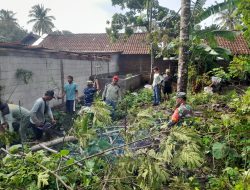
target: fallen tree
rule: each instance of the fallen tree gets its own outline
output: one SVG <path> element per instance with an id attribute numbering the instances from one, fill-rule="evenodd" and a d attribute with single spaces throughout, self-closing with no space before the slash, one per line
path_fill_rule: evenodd
<path id="1" fill-rule="evenodd" d="M 50 147 L 61 143 L 68 142 L 72 142 L 77 141 L 77 138 L 73 136 L 66 136 L 68 137 L 63 137 L 59 138 L 49 141 L 40 143 L 31 147 L 30 149 L 32 152 L 37 151 L 43 149 L 45 148 L 43 147 Z"/>

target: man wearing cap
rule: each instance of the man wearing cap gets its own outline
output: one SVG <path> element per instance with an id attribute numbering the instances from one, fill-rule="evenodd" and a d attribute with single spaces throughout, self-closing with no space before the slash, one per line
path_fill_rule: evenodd
<path id="1" fill-rule="evenodd" d="M 192 109 L 190 105 L 186 104 L 186 93 L 184 92 L 178 92 L 176 96 L 176 105 L 175 110 L 172 116 L 171 115 L 171 120 L 169 122 L 167 126 L 170 127 L 174 126 L 176 124 L 182 120 L 183 119 L 189 117 L 191 117 L 193 113 L 192 114 Z"/>
<path id="2" fill-rule="evenodd" d="M 51 109 L 49 105 L 49 100 L 50 102 L 54 98 L 54 91 L 50 90 L 48 91 L 47 91 L 43 97 L 37 99 L 34 104 L 31 110 L 30 111 L 30 122 L 29 127 L 31 127 L 34 132 L 35 136 L 36 139 L 39 140 L 42 138 L 43 132 L 43 127 L 45 123 L 45 114 L 47 113 L 51 120 L 52 124 L 55 124 L 56 122 L 54 119 Z"/>
<path id="3" fill-rule="evenodd" d="M 84 98 L 84 106 L 86 106 L 90 107 L 92 104 L 94 100 L 94 96 L 95 94 L 99 89 L 99 84 L 97 79 L 95 79 L 94 84 L 92 80 L 87 81 L 87 87 L 83 90 Z"/>
<path id="4" fill-rule="evenodd" d="M 114 111 L 116 107 L 117 103 L 117 102 L 121 100 L 121 90 L 119 85 L 118 84 L 119 78 L 116 74 L 113 78 L 111 83 L 106 85 L 102 95 L 102 99 L 109 105 L 113 108 L 112 114 L 112 118 L 114 118 Z"/>
<path id="5" fill-rule="evenodd" d="M 66 78 L 68 79 L 68 83 L 64 85 L 64 89 L 62 95 L 63 96 L 59 96 L 56 98 L 60 99 L 64 98 L 65 94 L 66 96 L 66 112 L 71 114 L 74 113 L 75 109 L 75 101 L 78 100 L 78 91 L 77 84 L 73 82 L 73 76 L 70 75 Z"/>
<path id="6" fill-rule="evenodd" d="M 153 102 L 153 106 L 155 106 L 159 105 L 161 97 L 160 96 L 161 91 L 160 90 L 160 85 L 163 79 L 164 78 L 160 75 L 159 70 L 159 68 L 158 67 L 154 67 L 153 69 L 154 73 L 153 81 L 152 85 L 153 89 L 153 95 L 154 93 L 153 99 L 154 97 Z"/>

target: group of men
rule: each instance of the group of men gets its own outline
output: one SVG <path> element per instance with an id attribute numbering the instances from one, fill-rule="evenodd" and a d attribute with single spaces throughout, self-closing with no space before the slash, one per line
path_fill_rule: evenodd
<path id="1" fill-rule="evenodd" d="M 35 139 L 40 140 L 42 137 L 44 131 L 52 127 L 56 122 L 53 116 L 49 102 L 54 98 L 63 99 L 66 95 L 66 112 L 70 114 L 74 113 L 75 109 L 75 104 L 77 100 L 80 100 L 78 94 L 78 89 L 77 85 L 73 80 L 73 76 L 67 76 L 68 83 L 64 85 L 64 88 L 61 95 L 56 97 L 53 90 L 46 91 L 44 95 L 36 100 L 29 114 L 29 126 L 33 131 L 35 135 Z M 106 102 L 107 105 L 111 106 L 112 109 L 111 116 L 113 119 L 117 103 L 121 100 L 121 89 L 118 84 L 119 78 L 116 74 L 112 79 L 112 83 L 106 84 L 102 96 L 102 100 Z M 184 117 L 188 117 L 192 115 L 192 110 L 190 106 L 186 104 L 186 95 L 183 91 L 179 93 L 177 93 L 176 106 L 175 110 L 168 125 L 169 127 L 174 125 L 180 121 Z M 154 68 L 154 80 L 152 85 L 154 94 L 154 106 L 160 104 L 160 86 L 163 80 L 164 81 L 163 90 L 164 94 L 168 94 L 172 92 L 170 78 L 169 74 L 169 70 L 167 70 L 163 78 L 160 76 L 158 68 Z M 93 81 L 87 81 L 87 87 L 83 91 L 83 106 L 92 106 L 96 92 L 99 90 L 99 84 L 97 78 Z M 0 103 L 0 116 L 4 117 L 6 115 L 10 114 L 11 110 L 9 109 L 8 104 Z M 46 113 L 50 119 L 50 123 L 46 122 L 45 117 Z M 20 109 L 17 105 L 14 110 Z M 3 120 L 2 124 L 6 123 Z"/>
<path id="2" fill-rule="evenodd" d="M 152 86 L 153 90 L 153 95 L 154 93 L 153 100 L 153 106 L 156 106 L 160 104 L 161 100 L 161 91 L 163 92 L 164 96 L 164 100 L 170 99 L 169 98 L 169 94 L 173 93 L 172 92 L 172 78 L 170 74 L 170 70 L 168 69 L 167 68 L 164 75 L 161 75 L 158 67 L 154 67 L 153 70 L 154 73 Z"/>
<path id="3" fill-rule="evenodd" d="M 41 140 L 44 129 L 52 127 L 47 123 L 45 121 L 45 114 L 48 114 L 51 120 L 51 124 L 54 125 L 56 122 L 53 116 L 49 103 L 53 98 L 56 98 L 54 95 L 54 91 L 50 90 L 45 93 L 44 96 L 36 100 L 30 112 L 30 122 L 29 127 L 33 129 L 36 139 Z M 67 76 L 68 83 L 64 85 L 64 88 L 61 96 L 57 96 L 57 100 L 58 99 L 63 99 L 66 95 L 66 112 L 70 114 L 74 114 L 76 101 L 80 101 L 78 94 L 78 89 L 77 85 L 73 80 L 73 76 Z M 118 82 L 119 78 L 116 74 L 113 78 L 111 83 L 106 85 L 102 96 L 104 101 L 113 108 L 112 114 L 113 114 L 117 103 L 121 98 L 121 91 Z M 95 79 L 94 82 L 90 80 L 87 83 L 87 87 L 83 91 L 83 105 L 88 107 L 92 106 L 94 99 L 95 94 L 99 89 L 99 84 L 97 79 Z"/>
<path id="4" fill-rule="evenodd" d="M 172 78 L 170 75 L 170 70 L 166 69 L 165 75 L 161 75 L 158 67 L 155 67 L 152 69 L 154 73 L 152 86 L 153 92 L 153 106 L 156 106 L 160 104 L 161 100 L 161 91 L 163 92 L 165 100 L 169 99 L 169 96 L 172 92 Z M 176 104 L 174 112 L 169 122 L 168 123 L 168 127 L 170 127 L 176 124 L 184 118 L 189 117 L 191 117 L 192 113 L 192 109 L 191 106 L 186 103 L 186 93 L 184 92 L 178 92 L 176 95 Z"/>

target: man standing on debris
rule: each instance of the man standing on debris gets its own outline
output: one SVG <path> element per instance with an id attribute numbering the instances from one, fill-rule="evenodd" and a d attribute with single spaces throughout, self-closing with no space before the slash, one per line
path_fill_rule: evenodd
<path id="1" fill-rule="evenodd" d="M 47 113 L 51 120 L 52 124 L 55 124 L 56 122 L 54 119 L 51 109 L 49 105 L 49 100 L 50 102 L 54 98 L 54 91 L 50 90 L 46 92 L 44 96 L 36 100 L 30 112 L 30 122 L 29 127 L 31 127 L 34 132 L 35 136 L 36 139 L 39 140 L 42 138 L 43 132 L 45 129 L 46 128 L 45 123 L 45 114 Z"/>
<path id="2" fill-rule="evenodd" d="M 66 112 L 72 114 L 74 113 L 75 109 L 75 101 L 78 100 L 78 91 L 77 84 L 73 82 L 73 76 L 70 76 L 70 75 L 66 78 L 68 79 L 68 83 L 64 85 L 64 89 L 61 97 L 59 96 L 56 98 L 60 99 L 64 98 L 65 94 L 66 96 Z"/>
<path id="3" fill-rule="evenodd" d="M 112 117 L 114 120 L 114 112 L 117 104 L 121 99 L 121 90 L 119 85 L 118 84 L 119 78 L 116 74 L 113 78 L 111 83 L 106 85 L 102 95 L 102 99 L 110 106 L 113 108 L 112 113 Z"/>
<path id="4" fill-rule="evenodd" d="M 95 94 L 99 89 L 99 84 L 97 79 L 95 79 L 94 82 L 90 80 L 88 81 L 87 82 L 87 87 L 83 90 L 84 98 L 84 106 L 86 106 L 90 107 L 92 104 L 94 100 L 94 96 Z"/>
<path id="5" fill-rule="evenodd" d="M 169 96 L 172 92 L 172 77 L 170 75 L 170 70 L 168 69 L 167 68 L 163 79 L 163 85 L 162 83 L 163 88 L 164 100 L 168 100 L 169 98 Z"/>
<path id="6" fill-rule="evenodd" d="M 171 127 L 178 123 L 183 119 L 186 118 L 191 117 L 193 113 L 190 105 L 186 104 L 186 93 L 184 92 L 178 92 L 176 96 L 176 105 L 175 110 L 172 116 L 171 115 L 171 119 L 166 126 Z"/>
<path id="7" fill-rule="evenodd" d="M 153 106 L 156 106 L 160 104 L 161 96 L 160 98 L 161 90 L 160 86 L 163 79 L 164 78 L 160 75 L 159 70 L 159 68 L 158 67 L 154 67 L 153 70 L 154 74 L 152 86 L 153 90 L 153 95 L 154 93 L 153 100 Z"/>

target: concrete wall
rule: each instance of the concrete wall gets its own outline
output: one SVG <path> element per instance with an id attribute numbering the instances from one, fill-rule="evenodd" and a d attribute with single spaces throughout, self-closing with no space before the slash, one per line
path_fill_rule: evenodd
<path id="1" fill-rule="evenodd" d="M 93 61 L 76 59 L 68 57 L 59 58 L 58 56 L 53 56 L 48 53 L 39 53 L 31 51 L 12 50 L 0 49 L 0 85 L 3 89 L 0 94 L 2 100 L 8 100 L 16 105 L 20 102 L 26 108 L 30 109 L 36 99 L 42 96 L 47 89 L 54 89 L 56 94 L 61 94 L 62 84 L 62 78 L 66 83 L 68 74 L 74 76 L 74 81 L 78 84 L 80 96 L 82 93 L 82 89 L 86 86 L 86 82 L 90 76 L 94 74 L 95 70 L 99 74 L 111 72 L 117 72 L 118 67 L 117 64 L 117 55 L 114 55 L 110 61 Z M 24 81 L 16 79 L 16 73 L 17 69 L 24 69 L 33 72 L 32 80 L 26 85 Z M 53 105 L 58 105 L 62 101 L 54 100 L 50 103 Z"/>
<path id="2" fill-rule="evenodd" d="M 151 62 L 150 55 L 120 55 L 118 62 L 119 68 L 120 73 L 128 74 L 129 73 L 138 73 L 142 74 L 143 81 L 149 81 L 150 75 Z M 178 72 L 177 71 L 178 64 L 176 60 L 175 61 L 165 60 L 167 61 L 160 59 L 155 59 L 155 62 L 153 66 L 155 66 L 159 67 L 161 74 L 163 71 L 164 73 L 166 69 L 170 69 L 172 75 L 173 75 Z"/>
<path id="3" fill-rule="evenodd" d="M 118 84 L 120 87 L 123 94 L 127 93 L 125 92 L 128 91 L 132 91 L 140 88 L 142 84 L 142 75 L 140 74 L 135 74 L 131 76 L 121 75 L 118 73 L 114 73 L 117 74 L 118 74 L 119 78 Z M 112 78 L 114 74 L 113 72 L 113 75 L 101 75 L 97 76 L 99 83 L 100 89 L 104 89 L 105 85 L 110 83 L 112 82 Z M 103 92 L 102 90 L 101 93 Z"/>

